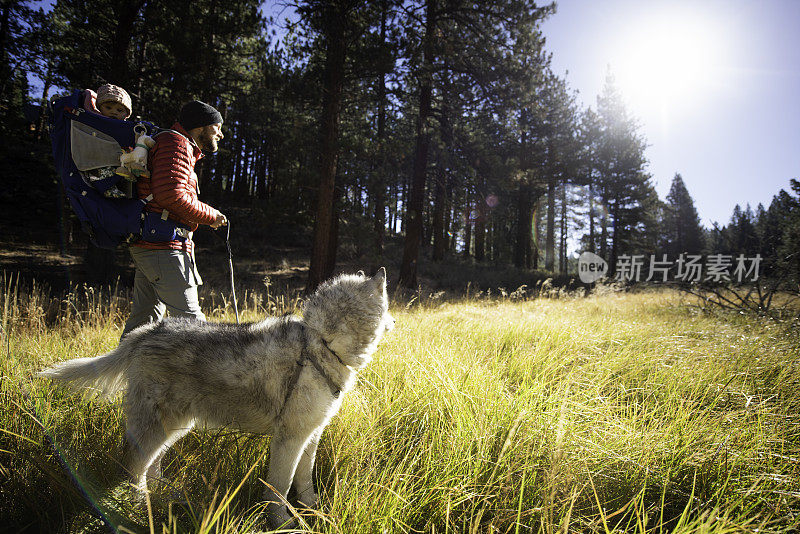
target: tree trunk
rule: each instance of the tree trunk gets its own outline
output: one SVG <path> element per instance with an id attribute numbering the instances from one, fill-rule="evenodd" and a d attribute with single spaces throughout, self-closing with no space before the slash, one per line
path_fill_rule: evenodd
<path id="1" fill-rule="evenodd" d="M 610 268 L 613 273 L 616 269 L 616 263 L 618 255 L 619 227 L 619 199 L 617 198 L 614 203 L 612 215 L 613 219 L 613 231 L 611 239 L 612 239 L 611 258 L 609 264 Z"/>
<path id="2" fill-rule="evenodd" d="M 374 199 L 374 211 L 373 216 L 374 222 L 373 226 L 375 235 L 375 247 L 378 257 L 383 257 L 383 252 L 385 239 L 386 211 L 386 199 L 384 179 L 381 175 L 375 188 Z"/>
<path id="3" fill-rule="evenodd" d="M 71 242 L 70 227 L 70 218 L 71 208 L 68 203 L 63 183 L 59 180 L 57 185 L 58 189 L 59 223 L 60 246 L 59 251 L 61 258 L 66 257 Z"/>
<path id="4" fill-rule="evenodd" d="M 342 195 L 341 189 L 339 187 L 335 187 L 332 203 L 332 216 L 328 238 L 330 245 L 328 248 L 328 256 L 327 261 L 330 266 L 330 270 L 324 278 L 328 278 L 333 275 L 336 259 L 336 252 L 338 247 L 339 225 L 339 219 L 338 212 L 340 205 L 340 199 Z"/>
<path id="5" fill-rule="evenodd" d="M 265 198 L 268 202 L 272 200 L 276 192 L 277 176 L 277 170 L 279 167 L 276 160 L 277 159 L 270 145 L 265 138 L 266 162 L 266 194 Z"/>
<path id="6" fill-rule="evenodd" d="M 545 258 L 545 269 L 552 272 L 554 268 L 555 243 L 554 238 L 555 210 L 555 184 L 556 178 L 554 173 L 550 171 L 548 178 L 547 201 L 547 226 Z"/>
<path id="7" fill-rule="evenodd" d="M 323 93 L 323 110 L 321 134 L 320 179 L 317 194 L 316 215 L 311 258 L 306 292 L 311 292 L 322 282 L 331 276 L 335 267 L 336 240 L 331 238 L 336 229 L 333 208 L 335 181 L 338 159 L 339 116 L 340 112 L 346 52 L 345 31 L 345 14 L 341 6 L 332 6 L 326 20 L 325 34 L 327 39 Z"/>
<path id="8" fill-rule="evenodd" d="M 267 146 L 266 139 L 262 137 L 258 151 L 256 171 L 256 198 L 259 200 L 265 200 L 267 197 L 267 156 L 266 152 Z"/>
<path id="9" fill-rule="evenodd" d="M 517 233 L 513 257 L 515 267 L 520 268 L 525 267 L 529 256 L 530 246 L 533 228 L 531 196 L 531 186 L 524 184 L 520 184 L 517 196 Z"/>
<path id="10" fill-rule="evenodd" d="M 608 246 L 608 214 L 607 210 L 608 206 L 608 197 L 607 188 L 603 187 L 601 197 L 601 213 L 600 222 L 601 226 L 600 237 L 600 255 L 604 260 L 607 258 Z"/>
<path id="11" fill-rule="evenodd" d="M 434 194 L 433 221 L 433 253 L 432 257 L 433 261 L 438 262 L 443 260 L 447 249 L 447 240 L 446 235 L 448 227 L 445 214 L 450 212 L 447 206 L 448 198 L 448 183 L 451 170 L 451 155 L 453 151 L 453 133 L 450 118 L 450 85 L 448 75 L 445 73 L 445 78 L 441 108 L 440 131 L 442 146 L 439 162 L 438 171 L 436 175 Z M 448 66 L 445 62 L 445 72 Z"/>
<path id="12" fill-rule="evenodd" d="M 486 188 L 485 181 L 485 177 L 489 172 L 485 163 L 481 161 L 477 166 L 478 173 L 477 182 L 477 189 L 475 197 L 475 215 L 474 238 L 474 257 L 477 262 L 482 262 L 485 258 L 485 242 L 486 226 L 487 208 L 485 196 Z"/>
<path id="13" fill-rule="evenodd" d="M 378 167 L 373 177 L 374 192 L 373 190 L 374 208 L 373 213 L 376 253 L 380 259 L 383 255 L 385 237 L 386 215 L 386 185 L 385 181 L 386 169 L 386 148 L 385 144 L 386 138 L 385 128 L 386 122 L 386 72 L 382 69 L 378 81 L 378 110 L 377 127 L 378 149 Z M 385 0 L 381 7 L 381 21 L 380 32 L 381 44 L 385 43 L 386 37 L 386 25 L 388 13 L 388 6 Z"/>
<path id="14" fill-rule="evenodd" d="M 539 243 L 541 242 L 541 237 L 540 230 L 544 223 L 543 222 L 540 208 L 542 193 L 533 197 L 531 202 L 532 216 L 532 238 L 531 240 L 532 246 L 530 250 L 529 264 L 529 268 L 535 269 L 539 269 L 540 249 Z"/>
<path id="15" fill-rule="evenodd" d="M 42 134 L 44 130 L 46 117 L 46 113 L 48 102 L 48 93 L 52 83 L 52 68 L 48 67 L 46 72 L 41 99 L 41 107 L 38 120 L 36 126 L 35 138 L 36 142 L 40 142 L 42 138 Z"/>
<path id="16" fill-rule="evenodd" d="M 445 210 L 443 226 L 443 244 L 446 253 L 453 250 L 453 246 L 455 233 L 453 226 L 454 200 L 454 179 L 452 173 L 448 171 L 445 186 Z"/>
<path id="17" fill-rule="evenodd" d="M 485 238 L 486 232 L 485 215 L 484 210 L 480 209 L 475 223 L 474 236 L 474 257 L 477 262 L 483 262 L 485 258 Z"/>
<path id="18" fill-rule="evenodd" d="M 430 131 L 428 123 L 431 113 L 433 48 L 435 27 L 435 0 L 427 0 L 423 60 L 420 84 L 419 111 L 416 127 L 416 147 L 411 188 L 406 211 L 406 231 L 403 255 L 400 271 L 399 284 L 406 288 L 414 289 L 417 285 L 417 264 L 422 233 L 422 217 L 425 188 L 428 152 L 430 140 Z"/>
<path id="19" fill-rule="evenodd" d="M 589 243 L 588 250 L 593 253 L 597 252 L 596 251 L 595 240 L 595 222 L 594 193 L 593 186 L 590 182 L 589 187 Z"/>
<path id="20" fill-rule="evenodd" d="M 391 232 L 393 236 L 398 234 L 398 229 L 399 197 L 400 193 L 398 185 L 396 182 L 392 182 L 391 188 L 392 190 L 391 217 Z"/>
<path id="21" fill-rule="evenodd" d="M 141 98 L 143 86 L 145 82 L 144 70 L 145 62 L 147 55 L 147 48 L 148 40 L 147 29 L 148 25 L 147 23 L 148 15 L 147 8 L 146 6 L 144 15 L 145 23 L 142 28 L 139 38 L 141 44 L 137 56 L 136 79 L 136 84 L 135 84 L 137 96 Z"/>
<path id="22" fill-rule="evenodd" d="M 496 215 L 493 211 L 488 220 L 487 229 L 487 242 L 486 249 L 488 260 L 496 264 L 499 256 L 498 250 L 495 246 L 496 241 L 495 228 L 495 223 Z"/>
<path id="23" fill-rule="evenodd" d="M 390 180 L 388 190 L 389 195 L 387 204 L 388 210 L 388 229 L 391 236 L 395 235 L 396 231 L 397 193 L 396 182 Z"/>
<path id="24" fill-rule="evenodd" d="M 559 260 L 560 267 L 559 271 L 563 274 L 567 274 L 567 207 L 567 188 L 566 183 L 563 183 L 561 193 L 561 210 L 559 254 Z"/>
<path id="25" fill-rule="evenodd" d="M 449 223 L 447 227 L 449 232 L 448 239 L 448 246 L 447 251 L 451 254 L 456 254 L 458 235 L 461 230 L 460 221 L 466 222 L 466 219 L 458 216 L 461 210 L 460 195 L 457 195 L 453 189 L 451 189 L 449 210 L 448 211 Z"/>
<path id="26" fill-rule="evenodd" d="M 472 211 L 471 206 L 469 202 L 467 202 L 465 210 L 466 215 L 465 220 L 465 229 L 464 246 L 463 255 L 465 259 L 470 257 L 472 241 L 472 219 L 471 215 Z"/>
<path id="27" fill-rule="evenodd" d="M 110 66 L 110 82 L 125 87 L 132 87 L 131 82 L 128 54 L 129 50 L 135 21 L 140 11 L 144 5 L 145 0 L 139 0 L 135 2 L 126 2 L 118 3 L 120 9 L 115 12 L 115 18 L 117 22 L 116 30 L 113 35 Z"/>
<path id="28" fill-rule="evenodd" d="M 445 215 L 446 207 L 445 192 L 446 171 L 441 165 L 438 170 L 434 185 L 434 199 L 432 228 L 433 240 L 433 246 L 432 261 L 439 262 L 444 259 L 446 247 L 445 236 Z"/>

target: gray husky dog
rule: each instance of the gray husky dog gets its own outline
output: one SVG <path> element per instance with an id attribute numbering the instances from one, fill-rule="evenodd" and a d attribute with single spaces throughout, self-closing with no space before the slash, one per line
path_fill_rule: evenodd
<path id="1" fill-rule="evenodd" d="M 147 479 L 160 477 L 160 461 L 167 449 L 195 426 L 237 428 L 245 431 L 272 434 L 267 482 L 280 496 L 268 491 L 270 523 L 281 524 L 291 519 L 281 501 L 292 487 L 301 503 L 312 508 L 318 500 L 312 482 L 312 470 L 318 442 L 326 425 L 341 407 L 343 394 L 354 386 L 357 371 L 368 364 L 383 333 L 395 324 L 388 310 L 385 269 L 381 268 L 374 276 L 342 275 L 324 283 L 305 301 L 303 317 L 288 316 L 247 324 L 208 323 L 185 319 L 169 319 L 139 327 L 124 338 L 116 349 L 102 356 L 65 361 L 39 374 L 68 383 L 74 388 L 94 388 L 108 396 L 124 390 L 124 409 L 127 420 L 126 451 L 128 470 L 138 488 L 146 491 Z"/>

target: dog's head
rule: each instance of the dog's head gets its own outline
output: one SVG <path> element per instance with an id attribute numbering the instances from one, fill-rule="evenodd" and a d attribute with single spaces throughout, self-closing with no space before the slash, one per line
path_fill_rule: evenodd
<path id="1" fill-rule="evenodd" d="M 381 267 L 374 276 L 369 277 L 360 272 L 354 275 L 341 275 L 322 284 L 306 302 L 304 309 L 304 320 L 308 326 L 317 331 L 332 350 L 344 360 L 347 365 L 358 368 L 365 366 L 371 359 L 371 355 L 384 332 L 394 327 L 394 320 L 388 311 L 388 298 L 386 290 L 386 271 Z"/>

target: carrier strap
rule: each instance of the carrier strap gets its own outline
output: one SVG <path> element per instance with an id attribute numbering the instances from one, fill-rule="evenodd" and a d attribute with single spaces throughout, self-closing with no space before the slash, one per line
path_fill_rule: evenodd
<path id="1" fill-rule="evenodd" d="M 171 129 L 166 128 L 162 129 L 159 129 L 159 131 L 150 136 L 154 139 L 158 136 L 164 133 L 170 132 L 178 135 L 188 141 L 189 141 L 189 138 L 178 131 Z"/>
<path id="2" fill-rule="evenodd" d="M 81 108 L 73 108 L 69 106 L 64 106 L 63 110 L 75 116 L 81 116 L 79 115 L 85 111 L 85 110 Z"/>

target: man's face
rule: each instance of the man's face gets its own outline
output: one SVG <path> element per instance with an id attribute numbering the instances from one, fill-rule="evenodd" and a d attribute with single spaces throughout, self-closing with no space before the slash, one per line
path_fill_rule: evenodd
<path id="1" fill-rule="evenodd" d="M 217 123 L 203 127 L 197 138 L 198 144 L 203 151 L 212 152 L 216 152 L 218 149 L 218 141 L 224 138 L 221 128 L 222 128 L 222 123 Z"/>

